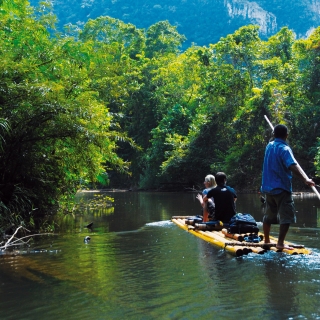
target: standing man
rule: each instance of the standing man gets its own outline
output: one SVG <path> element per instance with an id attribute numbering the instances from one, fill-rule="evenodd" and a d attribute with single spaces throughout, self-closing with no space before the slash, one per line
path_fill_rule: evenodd
<path id="1" fill-rule="evenodd" d="M 296 222 L 295 210 L 292 195 L 292 173 L 293 173 L 310 186 L 315 186 L 313 180 L 305 178 L 300 171 L 291 149 L 286 142 L 288 135 L 288 130 L 286 126 L 280 124 L 274 127 L 274 140 L 269 143 L 266 148 L 263 166 L 262 182 L 261 191 L 266 193 L 267 210 L 263 219 L 263 227 L 265 243 L 270 243 L 269 233 L 270 235 L 271 224 L 280 224 L 280 227 L 278 241 L 276 247 L 279 249 L 294 249 L 284 244 L 285 237 L 289 229 L 290 224 Z"/>
<path id="2" fill-rule="evenodd" d="M 219 171 L 215 176 L 215 181 L 216 179 L 217 186 L 209 191 L 207 195 L 204 196 L 203 201 L 206 202 L 211 198 L 215 199 L 214 200 L 215 206 L 215 219 L 223 222 L 228 223 L 232 217 L 236 214 L 235 203 L 237 197 L 236 193 L 234 189 L 226 185 L 227 178 L 225 173 Z"/>

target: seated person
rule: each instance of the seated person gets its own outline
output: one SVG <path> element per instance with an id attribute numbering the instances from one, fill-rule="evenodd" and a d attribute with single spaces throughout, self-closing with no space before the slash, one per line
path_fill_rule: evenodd
<path id="1" fill-rule="evenodd" d="M 203 197 L 213 188 L 217 186 L 214 175 L 207 175 L 204 182 L 205 188 L 202 192 L 202 194 L 198 194 L 196 197 L 199 201 L 203 209 L 203 222 L 207 222 L 209 220 L 215 220 L 214 214 L 215 212 L 215 206 L 214 202 L 212 198 L 208 199 L 207 203 L 203 202 Z"/>
<path id="2" fill-rule="evenodd" d="M 230 219 L 236 214 L 235 202 L 237 198 L 236 193 L 234 189 L 226 185 L 227 178 L 225 173 L 219 171 L 215 176 L 215 181 L 216 179 L 217 186 L 208 191 L 207 195 L 204 195 L 203 202 L 208 202 L 208 199 L 213 198 L 215 205 L 215 219 L 223 222 L 224 223 L 229 223 Z"/>

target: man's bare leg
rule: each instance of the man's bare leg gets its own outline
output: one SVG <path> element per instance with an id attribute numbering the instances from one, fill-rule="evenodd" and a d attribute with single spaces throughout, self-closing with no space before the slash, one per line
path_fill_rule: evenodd
<path id="1" fill-rule="evenodd" d="M 277 249 L 284 249 L 293 250 L 293 248 L 289 246 L 284 244 L 284 241 L 287 233 L 289 229 L 290 224 L 280 224 L 280 227 L 278 240 L 277 245 L 276 244 Z"/>
<path id="2" fill-rule="evenodd" d="M 271 225 L 264 222 L 263 223 L 264 239 L 264 243 L 270 243 L 270 239 L 269 237 L 270 233 Z"/>

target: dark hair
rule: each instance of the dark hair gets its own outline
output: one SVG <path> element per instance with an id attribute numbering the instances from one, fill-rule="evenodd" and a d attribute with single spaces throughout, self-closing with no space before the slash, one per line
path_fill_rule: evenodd
<path id="1" fill-rule="evenodd" d="M 217 185 L 221 185 L 220 186 L 225 184 L 225 180 L 227 179 L 226 174 L 223 172 L 218 172 L 217 174 L 216 172 L 215 178 Z"/>
<path id="2" fill-rule="evenodd" d="M 275 139 L 276 138 L 286 138 L 288 133 L 288 128 L 284 125 L 279 124 L 274 127 L 274 131 L 273 131 Z"/>

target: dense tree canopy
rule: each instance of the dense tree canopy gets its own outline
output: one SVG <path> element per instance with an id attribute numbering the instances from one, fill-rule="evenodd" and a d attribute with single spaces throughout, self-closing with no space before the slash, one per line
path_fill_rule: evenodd
<path id="1" fill-rule="evenodd" d="M 120 138 L 126 139 L 125 135 L 114 128 L 113 116 L 109 113 L 106 102 L 100 100 L 97 90 L 91 87 L 96 75 L 100 77 L 99 73 L 95 73 L 96 66 L 101 58 L 101 54 L 93 55 L 92 43 L 78 42 L 71 38 L 53 38 L 43 25 L 44 17 L 35 22 L 32 11 L 24 0 L 14 1 L 3 1 L 1 11 L 1 44 L 0 89 L 1 116 L 8 124 L 10 129 L 2 133 L 3 141 L 0 152 L 1 162 L 0 192 L 3 209 L 17 215 L 22 214 L 24 219 L 29 217 L 29 213 L 36 208 L 47 209 L 56 205 L 61 196 L 73 195 L 81 183 L 107 180 L 106 169 L 117 168 L 123 171 L 127 169 L 127 164 L 116 155 L 116 141 Z"/>
<path id="2" fill-rule="evenodd" d="M 265 114 L 274 124 L 281 123 L 287 124 L 290 130 L 290 141 L 297 159 L 309 175 L 313 176 L 320 167 L 319 139 L 320 133 L 320 82 L 319 51 L 320 29 L 316 29 L 308 39 L 296 41 L 292 31 L 285 27 L 266 41 L 260 39 L 257 26 L 246 26 L 207 47 L 192 46 L 183 52 L 179 51 L 185 38 L 167 21 L 161 21 L 144 30 L 107 16 L 88 21 L 82 28 L 70 26 L 64 34 L 55 33 L 55 18 L 47 4 L 38 8 L 36 14 L 25 0 L 2 0 L 0 4 L 0 57 L 2 62 L 0 66 L 0 194 L 1 226 L 21 220 L 32 223 L 35 212 L 56 212 L 63 200 L 73 196 L 79 188 L 95 184 L 132 188 L 158 188 L 164 183 L 179 183 L 196 187 L 206 174 L 225 170 L 233 186 L 249 190 L 259 190 L 264 149 L 271 136 L 271 131 L 264 119 Z"/>

